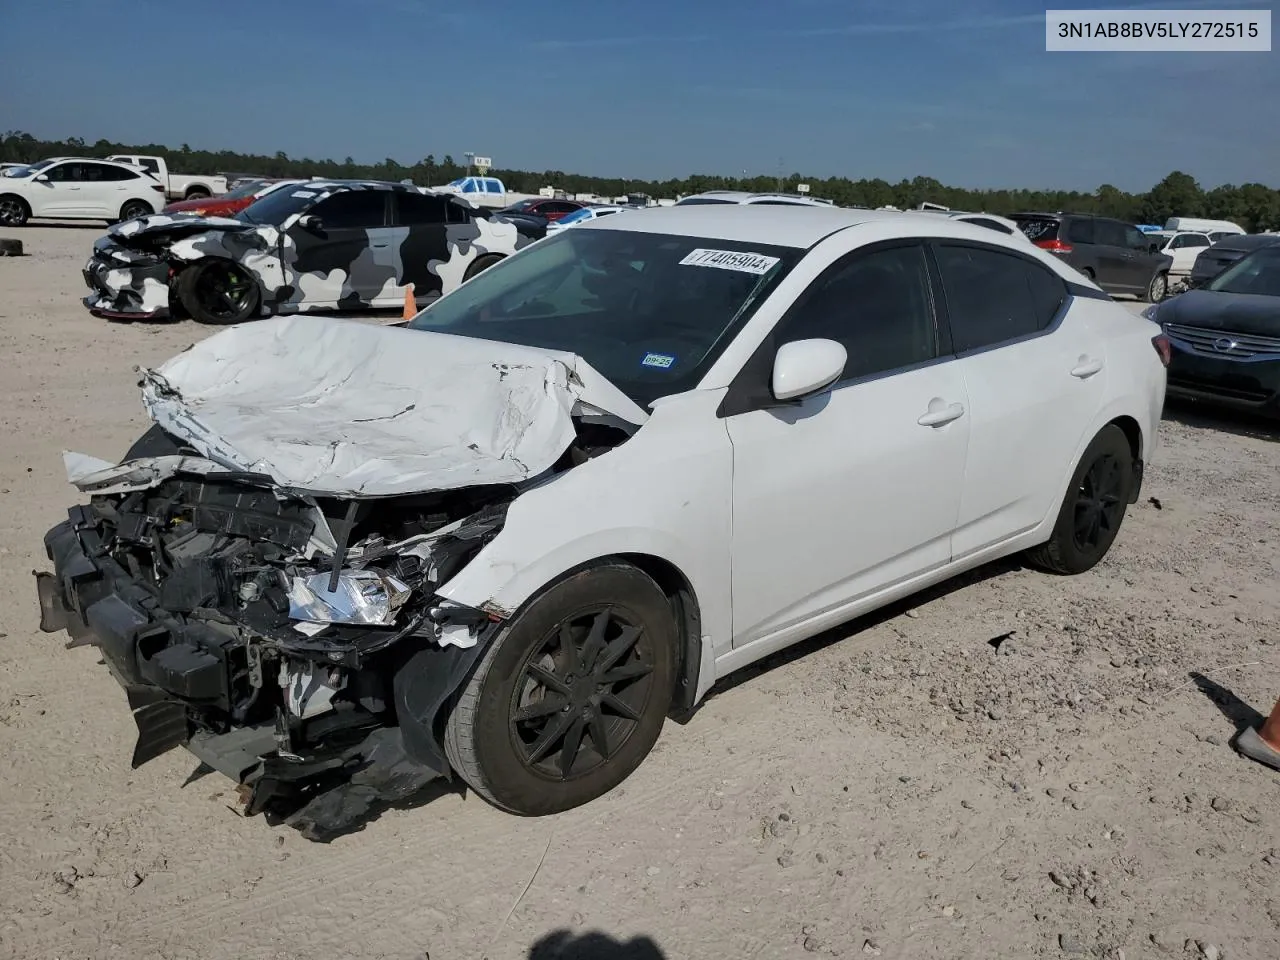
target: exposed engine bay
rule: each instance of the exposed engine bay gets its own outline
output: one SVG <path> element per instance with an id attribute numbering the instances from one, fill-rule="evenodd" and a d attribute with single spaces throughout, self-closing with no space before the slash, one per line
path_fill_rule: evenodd
<path id="1" fill-rule="evenodd" d="M 444 602 L 434 595 L 502 529 L 508 505 L 520 494 L 520 485 L 493 485 L 372 499 L 322 498 L 283 490 L 268 476 L 224 470 L 154 426 L 125 460 L 135 489 L 96 494 L 45 536 L 55 574 L 38 574 L 43 630 L 68 630 L 72 646 L 95 642 L 128 696 L 140 732 L 132 763 L 136 767 L 179 745 L 238 782 L 246 815 L 265 813 L 318 838 L 345 830 L 378 804 L 405 798 L 450 770 L 439 741 L 445 705 L 502 621 L 501 615 Z M 539 482 L 626 441 L 625 429 L 574 420 L 577 438 Z"/>

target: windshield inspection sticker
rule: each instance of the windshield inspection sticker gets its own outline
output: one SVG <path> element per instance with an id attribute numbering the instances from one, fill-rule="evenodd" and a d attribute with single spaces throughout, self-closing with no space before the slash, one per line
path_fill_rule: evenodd
<path id="1" fill-rule="evenodd" d="M 292 196 L 296 198 L 312 198 L 316 196 L 315 191 L 300 190 L 292 192 Z"/>
<path id="2" fill-rule="evenodd" d="M 699 248 L 692 251 L 680 261 L 680 265 L 690 265 L 723 269 L 759 275 L 763 275 L 779 262 L 778 258 L 747 252 L 739 252 Z"/>
<path id="3" fill-rule="evenodd" d="M 672 355 L 663 354 L 650 352 L 646 354 L 642 361 L 642 366 L 664 369 L 669 369 L 674 363 L 676 358 Z"/>

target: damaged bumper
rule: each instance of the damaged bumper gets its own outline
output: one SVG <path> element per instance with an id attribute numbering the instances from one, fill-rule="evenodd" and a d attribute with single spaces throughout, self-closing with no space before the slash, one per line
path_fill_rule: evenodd
<path id="1" fill-rule="evenodd" d="M 254 565 L 236 560 L 249 555 L 244 543 L 265 544 L 306 540 L 292 516 L 272 513 L 260 500 L 234 487 L 170 480 L 182 484 L 190 536 L 204 547 L 215 541 L 239 543 L 228 562 L 218 551 L 182 554 L 181 544 L 170 536 L 166 555 L 173 565 L 161 575 L 141 568 L 137 559 L 169 536 L 164 521 L 156 522 L 154 498 L 98 499 L 69 511 L 68 519 L 49 530 L 44 541 L 54 571 L 36 573 L 42 631 L 69 633 L 71 646 L 94 644 L 125 693 L 139 732 L 132 761 L 134 768 L 182 744 L 203 763 L 237 781 L 245 815 L 263 813 L 317 839 L 358 826 L 376 807 L 409 797 L 434 778 L 451 776 L 439 737 L 444 708 L 499 625 L 490 615 L 423 597 L 390 625 L 377 627 L 289 622 L 277 597 L 243 604 Z M 226 603 L 229 589 L 242 602 Z"/>
<path id="2" fill-rule="evenodd" d="M 82 275 L 91 293 L 81 301 L 93 315 L 113 319 L 166 319 L 170 317 L 170 265 L 158 256 L 129 250 L 116 244 L 108 236 L 95 243 L 94 252 L 83 268 Z"/>

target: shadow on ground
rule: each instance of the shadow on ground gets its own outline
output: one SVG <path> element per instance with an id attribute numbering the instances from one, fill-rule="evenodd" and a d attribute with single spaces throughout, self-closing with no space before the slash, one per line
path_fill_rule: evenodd
<path id="1" fill-rule="evenodd" d="M 601 932 L 592 932 L 576 935 L 567 930 L 558 930 L 543 936 L 530 949 L 527 960 L 665 960 L 665 955 L 651 938 L 642 935 L 623 942 Z"/>
<path id="2" fill-rule="evenodd" d="M 1280 443 L 1280 420 L 1269 419 L 1244 412 L 1225 411 L 1183 400 L 1168 398 L 1161 419 L 1197 429 L 1208 429 L 1241 437 Z"/>
<path id="3" fill-rule="evenodd" d="M 1219 710 L 1228 721 L 1232 723 L 1237 734 L 1248 728 L 1255 727 L 1263 721 L 1264 716 L 1229 689 L 1197 671 L 1193 671 L 1188 674 L 1195 685 Z"/>

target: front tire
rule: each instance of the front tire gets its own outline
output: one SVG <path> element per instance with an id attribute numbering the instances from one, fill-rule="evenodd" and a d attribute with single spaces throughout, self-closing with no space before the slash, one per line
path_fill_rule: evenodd
<path id="1" fill-rule="evenodd" d="M 444 744 L 451 766 L 476 793 L 507 812 L 529 816 L 553 814 L 582 805 L 612 790 L 639 766 L 658 738 L 673 695 L 678 631 L 670 603 L 658 585 L 642 571 L 622 562 L 604 562 L 580 570 L 546 590 L 503 627 L 458 696 L 446 722 Z"/>
<path id="2" fill-rule="evenodd" d="M 29 206 L 21 197 L 11 194 L 0 196 L 0 226 L 17 227 L 25 226 L 31 215 L 31 211 Z"/>
<path id="3" fill-rule="evenodd" d="M 1074 473 L 1049 541 L 1028 551 L 1026 556 L 1030 564 L 1046 571 L 1059 574 L 1080 574 L 1092 568 L 1105 556 L 1118 534 L 1133 487 L 1134 475 L 1134 456 L 1124 432 L 1112 423 L 1100 431 L 1086 449 Z"/>
<path id="4" fill-rule="evenodd" d="M 243 322 L 255 315 L 260 301 L 260 292 L 257 282 L 232 261 L 216 258 L 210 258 L 188 267 L 178 275 L 176 286 L 180 305 L 198 322 L 213 325 L 228 325 Z"/>

